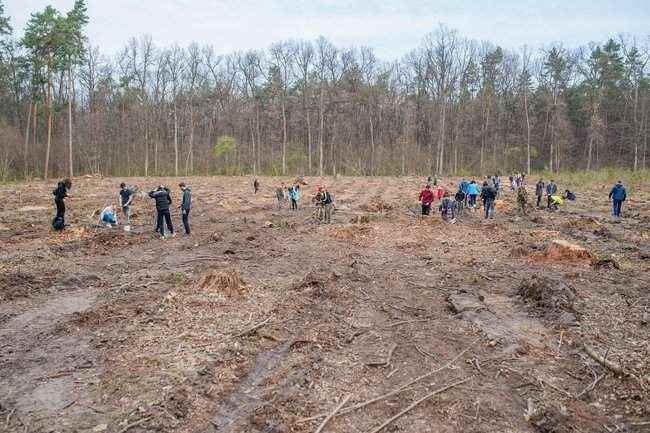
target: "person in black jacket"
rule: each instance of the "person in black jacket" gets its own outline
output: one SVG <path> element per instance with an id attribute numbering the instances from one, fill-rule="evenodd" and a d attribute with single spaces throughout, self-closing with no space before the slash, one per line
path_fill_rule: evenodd
<path id="1" fill-rule="evenodd" d="M 58 183 L 56 188 L 53 191 L 54 198 L 56 209 L 56 215 L 54 219 L 59 230 L 64 227 L 65 213 L 66 209 L 64 199 L 69 197 L 68 192 L 72 185 L 70 179 L 66 178 Z"/>
<path id="2" fill-rule="evenodd" d="M 170 212 L 170 206 L 172 201 L 169 189 L 161 185 L 154 191 L 150 191 L 148 195 L 155 200 L 155 202 L 157 213 L 157 224 L 156 231 L 160 233 L 163 238 L 165 237 L 164 225 L 163 224 L 163 218 L 172 237 L 176 235 L 172 224 Z"/>
<path id="3" fill-rule="evenodd" d="M 493 218 L 494 212 L 494 204 L 496 197 L 496 191 L 493 186 L 489 186 L 487 181 L 483 183 L 480 195 L 483 201 L 485 212 L 485 219 L 489 218 Z"/>

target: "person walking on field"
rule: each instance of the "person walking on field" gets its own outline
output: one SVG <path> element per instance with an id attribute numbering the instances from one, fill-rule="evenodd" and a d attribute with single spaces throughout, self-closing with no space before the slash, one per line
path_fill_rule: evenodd
<path id="1" fill-rule="evenodd" d="M 328 187 L 323 187 L 323 190 L 321 194 L 321 203 L 323 210 L 323 221 L 326 225 L 331 223 L 331 217 L 333 202 L 333 198 L 327 188 Z"/>
<path id="2" fill-rule="evenodd" d="M 520 210 L 525 216 L 527 212 L 528 198 L 528 194 L 525 186 L 523 185 L 522 185 L 518 188 L 517 193 L 517 202 Z"/>
<path id="3" fill-rule="evenodd" d="M 130 208 L 132 204 L 133 198 L 133 192 L 129 189 L 125 183 L 121 183 L 120 185 L 119 200 L 119 204 L 125 218 L 124 225 L 126 226 L 130 226 Z"/>
<path id="4" fill-rule="evenodd" d="M 536 202 L 536 207 L 539 208 L 541 204 L 541 200 L 544 193 L 545 188 L 545 184 L 542 178 L 540 178 L 536 184 L 535 188 Z"/>
<path id="5" fill-rule="evenodd" d="M 421 204 L 422 210 L 422 216 L 430 215 L 431 207 L 432 201 L 433 203 L 434 197 L 433 193 L 431 190 L 431 186 L 427 183 L 425 187 L 420 193 L 419 196 L 419 200 Z"/>
<path id="6" fill-rule="evenodd" d="M 462 216 L 465 205 L 466 197 L 466 195 L 462 188 L 459 188 L 455 195 L 456 208 L 458 216 Z"/>
<path id="7" fill-rule="evenodd" d="M 486 180 L 483 185 L 480 195 L 483 201 L 485 212 L 485 219 L 493 218 L 494 214 L 494 204 L 496 197 L 496 192 L 494 188 L 490 186 Z"/>
<path id="8" fill-rule="evenodd" d="M 456 211 L 456 205 L 455 201 L 449 197 L 449 192 L 445 191 L 440 205 L 439 206 L 439 210 L 441 214 L 442 219 L 446 222 L 448 222 L 452 224 L 455 223 Z"/>
<path id="9" fill-rule="evenodd" d="M 609 198 L 612 202 L 613 217 L 620 218 L 622 205 L 626 198 L 626 190 L 623 185 L 622 181 L 619 180 L 612 189 L 609 194 Z"/>
<path id="10" fill-rule="evenodd" d="M 150 191 L 148 195 L 155 200 L 157 215 L 157 225 L 156 229 L 161 235 L 164 240 L 165 237 L 164 222 L 173 238 L 176 235 L 172 224 L 170 212 L 171 197 L 169 189 L 161 185 L 154 191 Z"/>
<path id="11" fill-rule="evenodd" d="M 260 184 L 257 178 L 254 178 L 253 183 L 254 194 L 257 194 L 259 190 L 260 186 Z"/>
<path id="12" fill-rule="evenodd" d="M 182 221 L 184 226 L 185 234 L 189 236 L 191 233 L 191 228 L 189 222 L 189 216 L 191 208 L 191 201 L 192 199 L 191 188 L 182 181 L 179 185 L 182 192 L 182 201 L 180 206 L 182 215 Z"/>
<path id="13" fill-rule="evenodd" d="M 480 192 L 475 180 L 472 180 L 469 184 L 467 188 L 468 206 L 473 209 L 476 209 L 477 197 L 478 197 Z"/>
<path id="14" fill-rule="evenodd" d="M 56 214 L 54 219 L 52 225 L 55 230 L 62 230 L 65 226 L 65 213 L 66 209 L 64 200 L 69 197 L 68 192 L 72 185 L 70 179 L 66 178 L 58 183 L 56 188 L 52 191 L 56 208 Z"/>
<path id="15" fill-rule="evenodd" d="M 552 201 L 551 197 L 557 194 L 557 186 L 554 181 L 555 180 L 550 180 L 550 181 L 546 187 L 547 201 L 547 209 L 551 208 Z"/>

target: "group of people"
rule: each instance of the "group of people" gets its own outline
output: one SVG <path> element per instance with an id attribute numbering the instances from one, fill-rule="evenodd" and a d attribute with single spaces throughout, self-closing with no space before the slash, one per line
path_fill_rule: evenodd
<path id="1" fill-rule="evenodd" d="M 172 223 L 170 210 L 172 203 L 171 190 L 163 185 L 158 187 L 147 194 L 155 201 L 156 215 L 156 222 L 155 231 L 165 238 L 165 224 L 170 235 L 175 237 L 175 231 Z M 58 183 L 53 192 L 56 209 L 56 214 L 52 222 L 53 230 L 63 230 L 65 226 L 65 199 L 71 197 L 68 193 L 72 186 L 70 179 L 64 179 Z M 118 197 L 118 202 L 124 218 L 124 227 L 126 231 L 130 230 L 131 218 L 131 211 L 135 195 L 135 190 L 121 182 Z M 191 235 L 191 228 L 189 220 L 190 211 L 192 206 L 192 197 L 191 188 L 183 182 L 178 184 L 182 194 L 180 206 L 182 221 L 186 235 Z M 116 209 L 112 202 L 108 201 L 99 214 L 99 223 L 108 227 L 118 224 L 118 217 Z"/>
<path id="2" fill-rule="evenodd" d="M 316 193 L 311 200 L 312 204 L 316 207 L 315 215 L 318 221 L 328 224 L 331 223 L 331 219 L 334 200 L 332 195 L 328 190 L 326 186 L 317 186 Z M 275 191 L 278 209 L 282 209 L 286 200 L 290 202 L 290 210 L 297 211 L 301 197 L 300 181 L 296 180 L 293 185 L 287 187 L 283 182 Z"/>
<path id="3" fill-rule="evenodd" d="M 499 175 L 487 176 L 480 188 L 476 180 L 467 181 L 464 177 L 459 183 L 457 192 L 452 198 L 449 192 L 437 184 L 437 179 L 429 177 L 418 198 L 423 216 L 430 215 L 434 201 L 440 201 L 438 209 L 444 221 L 454 223 L 457 216 L 462 215 L 465 208 L 476 211 L 478 197 L 483 203 L 485 220 L 494 217 L 496 200 L 499 194 L 500 180 Z M 171 190 L 163 185 L 147 193 L 155 201 L 156 213 L 156 232 L 165 238 L 165 225 L 171 236 L 175 236 L 170 210 L 172 203 Z M 558 186 L 552 178 L 547 184 L 541 177 L 535 185 L 536 207 L 541 209 L 542 197 L 546 194 L 546 208 L 551 211 L 559 209 L 565 200 L 576 201 L 576 193 L 566 189 L 563 195 L 558 194 Z M 65 226 L 65 199 L 71 197 L 69 191 L 73 185 L 69 178 L 59 182 L 53 192 L 56 211 L 52 224 L 53 230 L 62 230 Z M 311 202 L 317 207 L 316 218 L 321 222 L 330 224 L 334 200 L 332 195 L 325 186 L 318 186 Z M 287 188 L 284 183 L 275 190 L 279 210 L 285 202 L 285 191 L 292 210 L 297 210 L 301 196 L 300 183 L 296 182 Z M 135 194 L 125 183 L 121 183 L 118 197 L 124 220 L 125 231 L 130 229 L 131 211 Z M 183 196 L 179 206 L 186 235 L 190 235 L 191 231 L 189 217 L 192 206 L 192 193 L 190 188 L 183 182 L 178 184 Z M 526 214 L 529 206 L 524 174 L 510 177 L 511 185 L 515 186 L 517 204 L 521 212 Z M 622 205 L 628 196 L 621 180 L 613 186 L 608 196 L 612 203 L 612 215 L 620 219 Z M 99 222 L 110 227 L 118 224 L 117 212 L 110 201 L 100 213 Z M 254 179 L 253 184 L 254 194 L 260 190 L 259 180 Z"/>
<path id="4" fill-rule="evenodd" d="M 448 191 L 438 185 L 432 186 L 429 177 L 425 186 L 421 191 L 418 198 L 421 205 L 423 216 L 430 215 L 434 200 L 440 200 L 439 209 L 443 220 L 454 223 L 457 215 L 462 215 L 464 209 L 467 208 L 473 211 L 477 209 L 477 201 L 480 197 L 483 204 L 485 220 L 494 217 L 496 200 L 499 195 L 500 187 L 500 179 L 498 175 L 486 177 L 480 189 L 476 180 L 467 181 L 464 177 L 459 183 L 457 192 L 452 200 Z M 558 192 L 558 187 L 553 179 L 547 185 L 541 177 L 535 186 L 536 207 L 541 209 L 542 197 L 546 194 L 546 208 L 550 211 L 556 211 L 564 204 L 564 200 L 575 201 L 577 198 L 576 194 L 568 189 L 561 196 Z M 520 211 L 526 215 L 529 205 L 524 173 L 509 177 Z M 626 192 L 621 181 L 618 181 L 609 193 L 609 198 L 612 202 L 613 209 L 612 214 L 618 218 L 621 214 L 621 207 L 626 198 Z"/>
<path id="5" fill-rule="evenodd" d="M 296 183 L 288 187 L 283 183 L 282 183 L 280 187 L 276 188 L 276 197 L 277 201 L 278 209 L 282 209 L 285 201 L 289 201 L 290 209 L 296 211 L 298 210 L 298 204 L 301 198 L 300 184 Z M 286 198 L 285 195 L 285 190 L 286 192 Z"/>

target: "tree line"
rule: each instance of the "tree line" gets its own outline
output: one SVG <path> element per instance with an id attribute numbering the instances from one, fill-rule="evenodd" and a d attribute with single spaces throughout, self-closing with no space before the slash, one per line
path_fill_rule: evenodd
<path id="1" fill-rule="evenodd" d="M 84 0 L 77 0 L 71 10 L 63 14 L 52 7 L 33 13 L 22 35 L 16 35 L 0 1 L 0 179 L 95 173 L 112 175 L 271 174 L 307 174 L 383 175 L 587 169 L 619 167 L 645 171 L 650 107 L 649 38 L 618 36 L 601 43 L 569 49 L 559 42 L 536 50 L 526 47 L 514 50 L 466 38 L 441 24 L 398 61 L 382 62 L 369 47 L 338 47 L 322 36 L 313 41 L 293 40 L 271 43 L 268 49 L 222 54 L 211 45 L 158 47 L 148 35 L 130 39 L 116 56 L 106 56 L 84 36 L 89 21 Z"/>

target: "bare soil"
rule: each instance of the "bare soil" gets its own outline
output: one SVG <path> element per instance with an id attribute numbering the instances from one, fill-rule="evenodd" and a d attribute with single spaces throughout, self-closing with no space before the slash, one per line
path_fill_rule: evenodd
<path id="1" fill-rule="evenodd" d="M 322 432 L 374 432 L 391 417 L 401 415 L 381 429 L 386 432 L 650 432 L 650 207 L 650 182 L 636 184 L 621 221 L 611 219 L 606 195 L 610 185 L 594 184 L 576 187 L 579 200 L 554 213 L 532 209 L 526 216 L 518 214 L 515 194 L 506 190 L 499 199 L 495 219 L 483 220 L 480 212 L 467 212 L 454 224 L 445 224 L 437 214 L 425 219 L 417 215 L 417 194 L 422 181 L 415 178 L 306 178 L 300 211 L 276 208 L 275 187 L 292 179 L 261 178 L 262 191 L 254 196 L 249 178 L 193 178 L 192 237 L 181 236 L 179 211 L 172 212 L 178 236 L 163 240 L 153 233 L 153 202 L 140 193 L 136 198 L 131 232 L 96 225 L 97 212 L 109 198 L 116 202 L 119 178 L 86 177 L 75 179 L 66 219 L 70 225 L 62 234 L 50 231 L 52 184 L 30 183 L 0 186 L 0 432 L 313 432 L 344 398 L 350 398 Z M 337 200 L 332 225 L 318 225 L 308 198 L 317 183 L 326 183 Z M 589 254 L 549 254 L 557 239 L 586 249 Z M 174 187 L 177 179 L 126 179 L 144 191 L 162 182 Z M 597 360 L 584 349 L 585 344 L 606 360 Z M 411 404 L 433 392 L 431 396 L 404 413 Z"/>

